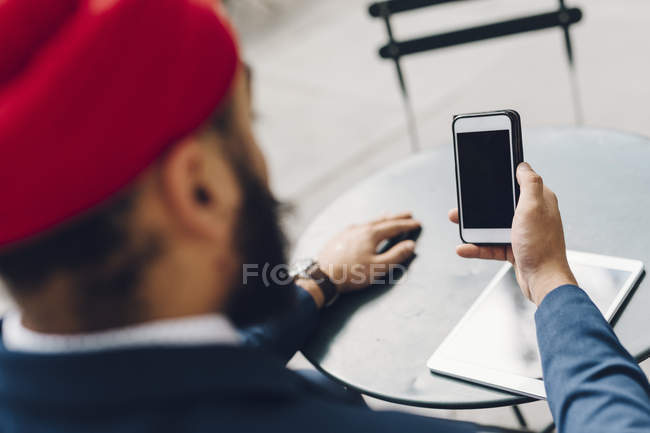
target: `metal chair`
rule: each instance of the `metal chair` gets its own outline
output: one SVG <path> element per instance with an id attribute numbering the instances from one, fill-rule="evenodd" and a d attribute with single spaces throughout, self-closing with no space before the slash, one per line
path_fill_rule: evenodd
<path id="1" fill-rule="evenodd" d="M 563 30 L 566 50 L 570 72 L 576 123 L 581 125 L 583 117 L 575 70 L 575 64 L 570 32 L 570 26 L 582 20 L 582 11 L 577 8 L 568 8 L 563 0 L 559 0 L 559 7 L 556 11 L 519 18 L 408 40 L 398 41 L 394 38 L 391 23 L 392 16 L 399 13 L 441 4 L 468 0 L 389 0 L 372 3 L 369 7 L 369 13 L 373 17 L 382 19 L 385 23 L 388 36 L 388 43 L 379 49 L 380 57 L 392 60 L 395 64 L 399 85 L 405 108 L 408 129 L 413 152 L 417 152 L 420 148 L 415 117 L 412 107 L 408 90 L 399 60 L 404 56 L 437 49 L 522 33 L 558 27 Z"/>

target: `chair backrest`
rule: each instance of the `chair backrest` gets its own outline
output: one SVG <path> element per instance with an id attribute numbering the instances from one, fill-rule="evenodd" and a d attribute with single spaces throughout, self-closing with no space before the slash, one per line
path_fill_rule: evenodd
<path id="1" fill-rule="evenodd" d="M 391 24 L 391 17 L 396 14 L 421 8 L 465 0 L 388 0 L 372 3 L 368 8 L 369 13 L 372 17 L 384 19 L 389 41 L 379 49 L 379 55 L 383 58 L 392 60 L 395 64 L 401 93 L 405 103 L 407 118 L 413 151 L 419 150 L 414 114 L 410 103 L 408 90 L 400 64 L 400 58 L 408 55 L 495 38 L 552 28 L 560 28 L 564 31 L 566 53 L 572 76 L 572 84 L 577 124 L 582 122 L 582 115 L 575 77 L 575 64 L 570 32 L 570 26 L 582 20 L 582 11 L 577 8 L 568 8 L 563 0 L 559 0 L 559 6 L 557 10 L 551 12 L 527 16 L 519 18 L 441 33 L 409 40 L 397 41 L 394 37 Z"/>

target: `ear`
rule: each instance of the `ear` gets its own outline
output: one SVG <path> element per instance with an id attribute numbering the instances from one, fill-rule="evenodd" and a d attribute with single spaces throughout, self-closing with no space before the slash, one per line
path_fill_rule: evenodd
<path id="1" fill-rule="evenodd" d="M 233 232 L 241 202 L 241 191 L 232 170 L 218 150 L 218 143 L 211 143 L 211 147 L 200 141 L 204 138 L 190 136 L 172 147 L 162 159 L 160 165 L 161 197 L 169 211 L 172 222 L 182 234 L 199 237 L 205 240 L 221 242 Z"/>

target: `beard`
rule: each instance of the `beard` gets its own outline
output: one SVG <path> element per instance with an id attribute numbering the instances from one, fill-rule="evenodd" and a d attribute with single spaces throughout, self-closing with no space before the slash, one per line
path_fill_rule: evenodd
<path id="1" fill-rule="evenodd" d="M 226 312 L 233 323 L 240 328 L 261 323 L 273 317 L 281 316 L 293 307 L 297 303 L 295 286 L 286 277 L 282 283 L 273 283 L 262 277 L 263 269 L 286 269 L 286 252 L 287 242 L 280 223 L 280 217 L 283 211 L 283 205 L 276 200 L 264 183 L 246 169 L 239 170 L 238 176 L 243 193 L 243 202 L 236 235 L 236 240 L 242 260 L 239 276 L 230 296 Z M 244 266 L 253 267 L 258 276 L 243 278 Z"/>

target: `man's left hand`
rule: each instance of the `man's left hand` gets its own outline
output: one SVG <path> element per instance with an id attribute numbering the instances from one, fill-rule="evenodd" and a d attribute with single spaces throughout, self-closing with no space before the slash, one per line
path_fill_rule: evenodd
<path id="1" fill-rule="evenodd" d="M 341 293 L 365 288 L 371 283 L 376 273 L 389 272 L 389 265 L 397 265 L 403 263 L 414 254 L 415 242 L 409 239 L 401 241 L 385 252 L 377 255 L 377 247 L 383 241 L 420 228 L 420 222 L 414 219 L 410 213 L 403 213 L 397 215 L 384 217 L 368 223 L 357 225 L 352 225 L 329 241 L 319 255 L 318 260 L 322 271 L 326 273 L 335 284 Z"/>

